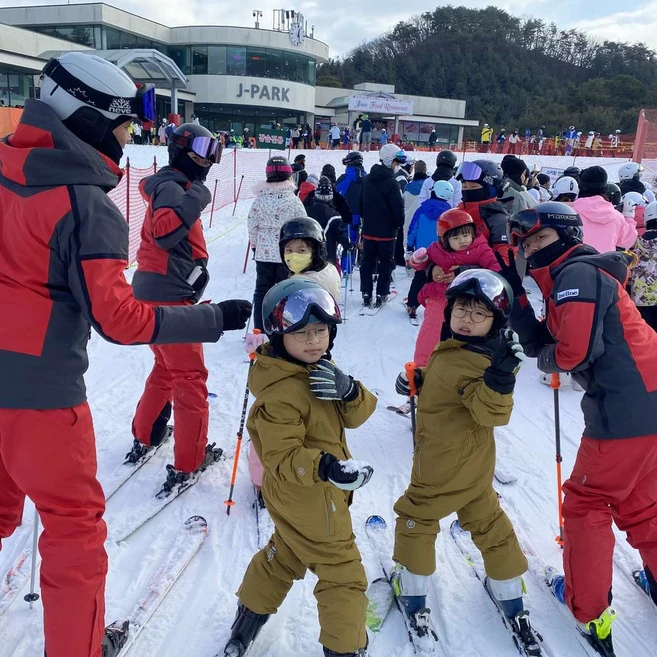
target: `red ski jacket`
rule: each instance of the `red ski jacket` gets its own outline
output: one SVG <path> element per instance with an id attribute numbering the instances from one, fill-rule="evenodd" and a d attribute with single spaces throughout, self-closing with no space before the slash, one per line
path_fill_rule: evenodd
<path id="1" fill-rule="evenodd" d="M 87 347 L 91 326 L 107 340 L 124 344 L 217 341 L 224 326 L 220 308 L 209 303 L 193 307 L 152 307 L 136 300 L 123 274 L 127 264 L 128 228 L 125 220 L 106 193 L 118 184 L 122 172 L 115 164 L 70 132 L 46 103 L 28 99 L 16 132 L 0 141 L 0 368 L 0 408 L 48 409 L 73 407 L 87 399 L 83 376 L 88 366 Z"/>

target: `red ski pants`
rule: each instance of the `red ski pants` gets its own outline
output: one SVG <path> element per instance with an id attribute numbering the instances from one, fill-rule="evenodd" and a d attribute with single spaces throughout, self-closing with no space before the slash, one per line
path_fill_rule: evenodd
<path id="1" fill-rule="evenodd" d="M 104 626 L 104 592 L 107 569 L 107 556 L 103 546 L 106 536 L 106 526 L 102 518 L 105 508 L 105 500 L 102 488 L 96 478 L 97 467 L 94 432 L 90 410 L 86 402 L 72 408 L 49 410 L 24 410 L 0 409 L 0 540 L 11 535 L 21 521 L 23 506 L 26 494 L 34 501 L 43 525 L 39 546 L 42 562 L 40 576 L 44 613 L 45 647 L 48 657 L 100 657 Z"/>
<path id="2" fill-rule="evenodd" d="M 566 601 L 577 621 L 587 622 L 598 617 L 609 606 L 609 593 L 611 589 L 614 541 L 611 524 L 613 520 L 619 528 L 627 533 L 628 542 L 640 552 L 644 562 L 653 573 L 657 572 L 657 436 L 614 440 L 595 440 L 583 437 L 573 471 L 563 487 L 565 494 L 563 507 L 565 548 L 564 563 L 566 582 Z"/>
<path id="3" fill-rule="evenodd" d="M 172 344 L 168 345 L 150 345 L 155 357 L 154 367 L 146 382 L 145 389 L 137 407 L 133 423 L 133 434 L 136 439 L 148 446 L 151 442 L 151 437 L 155 435 L 154 427 L 162 423 L 162 415 L 169 416 L 172 403 L 175 416 L 174 441 L 174 467 L 184 472 L 192 472 L 202 463 L 206 446 L 209 416 L 208 393 L 206 385 L 208 374 L 204 361 L 202 344 Z"/>

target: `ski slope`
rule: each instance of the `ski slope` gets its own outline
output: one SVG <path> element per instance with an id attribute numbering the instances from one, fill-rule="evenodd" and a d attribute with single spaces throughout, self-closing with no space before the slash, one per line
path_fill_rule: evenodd
<path id="1" fill-rule="evenodd" d="M 107 623 L 125 616 L 134 606 L 142 586 L 155 571 L 184 519 L 197 513 L 207 518 L 209 529 L 208 539 L 130 650 L 130 657 L 211 657 L 222 653 L 236 609 L 235 593 L 257 545 L 252 491 L 244 444 L 231 515 L 227 518 L 225 505 L 233 461 L 220 462 L 194 487 L 122 544 L 108 540 Z M 393 504 L 405 489 L 410 475 L 412 448 L 410 421 L 385 409 L 386 403 L 403 403 L 394 392 L 395 377 L 412 355 L 418 328 L 409 324 L 402 302 L 412 280 L 398 268 L 395 280 L 398 297 L 374 317 L 359 317 L 358 273 L 354 278 L 352 293 L 347 292 L 346 321 L 339 329 L 334 355 L 338 364 L 382 398 L 374 416 L 362 427 L 347 435 L 354 458 L 370 462 L 375 468 L 371 482 L 356 494 L 351 508 L 355 532 L 369 580 L 380 576 L 378 562 L 363 532 L 367 516 L 378 513 L 394 528 Z M 517 484 L 497 486 L 531 564 L 561 566 L 561 551 L 553 539 L 558 534 L 552 390 L 540 384 L 534 360 L 526 362 L 520 371 L 511 423 L 497 432 L 499 468 L 518 477 Z M 450 657 L 510 657 L 518 654 L 493 605 L 448 534 L 452 517 L 444 519 L 436 545 L 438 568 L 431 581 L 429 604 L 444 650 Z M 153 362 L 149 347 L 118 347 L 94 335 L 89 345 L 91 366 L 86 377 L 97 437 L 98 472 L 101 482 L 109 486 L 130 446 L 132 415 Z M 205 349 L 211 395 L 209 439 L 233 454 L 247 372 L 241 332 L 231 332 Z M 239 201 L 234 218 L 231 205 L 216 215 L 213 228 L 207 231 L 211 277 L 206 299 L 252 298 L 255 268 L 251 261 L 245 275 L 241 273 L 247 241 L 246 222 L 250 201 Z M 304 581 L 296 583 L 280 611 L 268 621 L 249 657 L 322 657 L 313 588 L 316 579 L 309 573 Z M 650 657 L 657 644 L 657 610 L 631 581 L 631 569 L 640 566 L 639 556 L 620 537 L 615 558 L 614 601 L 620 615 L 613 629 L 618 657 Z M 527 603 L 535 627 L 545 638 L 546 652 L 555 657 L 585 656 L 570 620 L 531 575 L 527 576 Z M 21 596 L 0 620 L 0 657 L 35 657 L 43 654 L 41 602 L 30 611 Z M 156 492 L 165 475 L 164 465 L 172 460 L 171 446 L 167 446 L 109 501 L 106 516 L 110 536 L 119 534 L 135 506 Z M 581 394 L 567 387 L 560 392 L 564 477 L 571 471 L 583 424 L 579 405 Z M 370 651 L 370 657 L 412 657 L 400 615 L 393 609 Z M 31 527 L 33 510 L 27 507 L 23 527 L 2 545 L 0 573 L 4 575 L 22 537 Z M 309 152 L 307 170 L 317 173 L 324 162 L 332 162 L 340 174 L 343 152 Z M 166 149 L 128 147 L 133 166 L 147 166 L 155 151 L 162 160 Z M 572 163 L 572 158 L 527 158 L 527 163 L 562 167 Z M 366 155 L 366 169 L 377 159 L 375 153 Z M 624 161 L 618 160 L 609 167 L 610 174 Z M 537 289 L 532 289 L 532 300 L 539 301 Z"/>

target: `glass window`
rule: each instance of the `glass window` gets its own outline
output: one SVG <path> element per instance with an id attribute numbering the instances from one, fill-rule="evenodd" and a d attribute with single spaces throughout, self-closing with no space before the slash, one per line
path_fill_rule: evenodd
<path id="1" fill-rule="evenodd" d="M 177 65 L 183 73 L 188 76 L 191 72 L 191 52 L 189 46 L 170 46 L 168 49 L 168 55 Z"/>
<path id="2" fill-rule="evenodd" d="M 208 46 L 208 74 L 213 75 L 226 75 L 226 46 Z"/>
<path id="3" fill-rule="evenodd" d="M 105 27 L 106 43 L 106 49 L 111 50 L 120 49 L 120 44 L 121 34 L 119 31 L 112 28 Z"/>
<path id="4" fill-rule="evenodd" d="M 204 75 L 208 74 L 208 46 L 192 46 L 191 50 L 192 56 L 192 74 L 197 75 Z"/>
<path id="5" fill-rule="evenodd" d="M 246 71 L 247 75 L 257 77 L 267 77 L 267 52 L 265 48 L 251 47 L 246 47 L 246 54 L 247 60 Z"/>
<path id="6" fill-rule="evenodd" d="M 316 60 L 309 58 L 308 59 L 307 83 L 313 86 L 317 85 L 316 84 Z"/>
<path id="7" fill-rule="evenodd" d="M 274 79 L 284 79 L 284 64 L 283 51 L 271 49 L 267 49 L 266 64 L 267 62 L 266 71 L 266 77 Z"/>
<path id="8" fill-rule="evenodd" d="M 236 46 L 226 46 L 226 67 L 228 75 L 246 75 L 246 47 Z"/>
<path id="9" fill-rule="evenodd" d="M 133 49 L 137 47 L 137 35 L 121 32 L 121 38 L 120 45 L 121 49 Z"/>
<path id="10" fill-rule="evenodd" d="M 10 107 L 10 94 L 8 74 L 0 69 L 0 107 Z"/>

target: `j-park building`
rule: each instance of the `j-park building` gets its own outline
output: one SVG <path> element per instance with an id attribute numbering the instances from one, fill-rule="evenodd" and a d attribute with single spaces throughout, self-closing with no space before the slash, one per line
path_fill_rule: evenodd
<path id="1" fill-rule="evenodd" d="M 300 13 L 289 10 L 274 10 L 271 29 L 265 29 L 262 16 L 256 16 L 256 27 L 198 26 L 169 27 L 103 3 L 0 8 L 0 106 L 17 107 L 34 94 L 39 72 L 50 57 L 71 50 L 81 50 L 107 58 L 122 68 L 137 82 L 153 82 L 157 89 L 159 117 L 178 114 L 186 121 L 195 113 L 202 124 L 214 130 L 255 130 L 278 123 L 282 126 L 328 124 L 350 125 L 359 114 L 367 114 L 380 125 L 385 125 L 416 143 L 427 142 L 432 128 L 436 129 L 439 144 L 462 142 L 463 127 L 479 125 L 477 121 L 465 119 L 465 101 L 395 94 L 394 86 L 364 82 L 350 89 L 317 86 L 317 66 L 329 59 L 329 46 L 315 37 L 314 30 Z"/>

